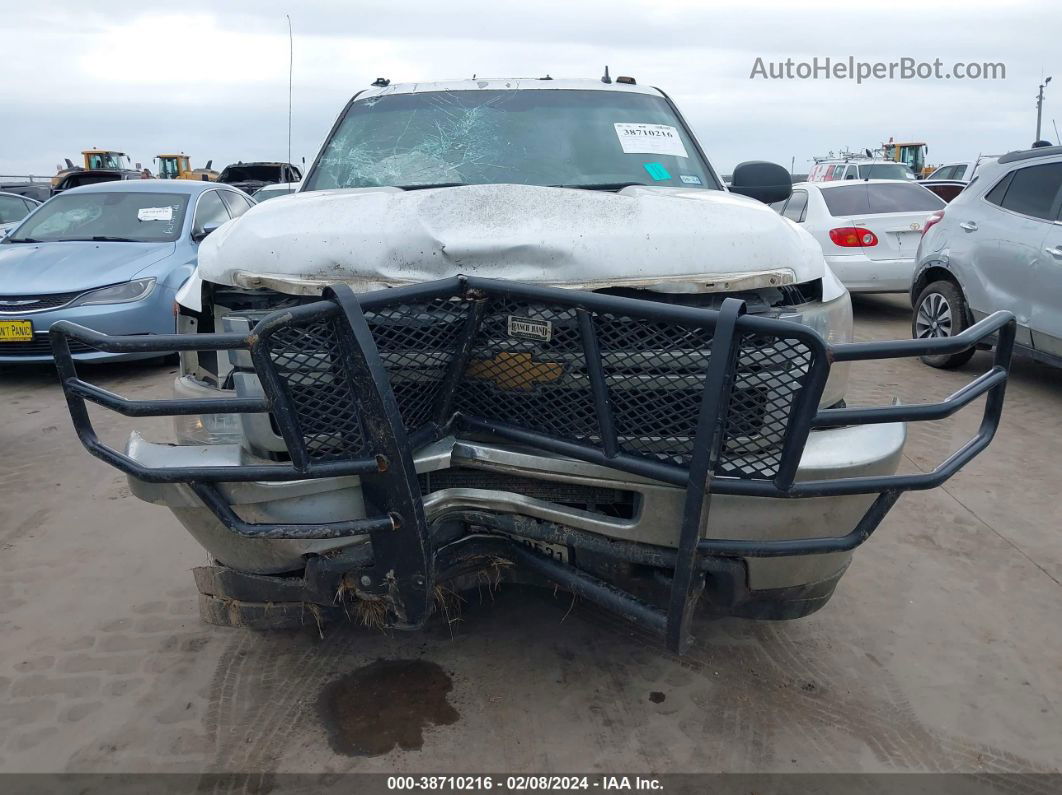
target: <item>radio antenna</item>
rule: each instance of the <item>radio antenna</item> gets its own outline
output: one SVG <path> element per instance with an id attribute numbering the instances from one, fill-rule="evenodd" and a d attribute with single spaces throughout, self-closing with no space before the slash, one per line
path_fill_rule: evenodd
<path id="1" fill-rule="evenodd" d="M 289 105 L 288 110 L 287 163 L 290 165 L 292 161 L 291 156 L 292 126 L 292 105 L 293 61 L 293 40 L 290 14 L 285 14 L 287 20 L 289 36 Z"/>

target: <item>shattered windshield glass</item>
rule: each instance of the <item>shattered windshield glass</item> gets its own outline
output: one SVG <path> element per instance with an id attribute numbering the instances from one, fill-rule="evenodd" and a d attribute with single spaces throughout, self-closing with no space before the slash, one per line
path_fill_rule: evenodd
<path id="1" fill-rule="evenodd" d="M 607 188 L 635 184 L 719 189 L 716 180 L 669 103 L 659 96 L 621 91 L 536 89 L 532 90 L 472 90 L 385 94 L 353 102 L 325 147 L 307 182 L 307 190 L 359 187 L 396 186 L 407 188 L 460 184 L 515 184 Z"/>

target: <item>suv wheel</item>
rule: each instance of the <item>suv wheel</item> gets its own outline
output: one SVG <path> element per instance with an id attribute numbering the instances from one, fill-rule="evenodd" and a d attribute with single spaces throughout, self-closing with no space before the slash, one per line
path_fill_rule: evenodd
<path id="1" fill-rule="evenodd" d="M 912 322 L 912 334 L 914 338 L 924 339 L 955 336 L 968 328 L 966 302 L 960 289 L 953 282 L 941 280 L 927 285 L 919 295 L 915 303 L 914 314 Z M 950 369 L 959 367 L 968 362 L 976 350 L 972 347 L 959 353 L 948 355 L 944 354 L 924 356 L 920 357 L 923 362 L 934 367 Z"/>

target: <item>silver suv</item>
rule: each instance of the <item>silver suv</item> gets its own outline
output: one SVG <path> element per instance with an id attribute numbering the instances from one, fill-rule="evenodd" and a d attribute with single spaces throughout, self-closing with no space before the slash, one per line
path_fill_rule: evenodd
<path id="1" fill-rule="evenodd" d="M 1016 345 L 1039 360 L 1062 366 L 1062 146 L 1011 152 L 993 163 L 983 164 L 974 180 L 947 208 L 928 217 L 916 258 L 916 270 L 911 294 L 914 311 L 912 333 L 915 338 L 952 337 L 995 310 L 1009 310 L 1018 318 Z M 948 368 L 961 366 L 974 354 L 972 348 L 956 354 L 921 357 L 929 365 Z"/>

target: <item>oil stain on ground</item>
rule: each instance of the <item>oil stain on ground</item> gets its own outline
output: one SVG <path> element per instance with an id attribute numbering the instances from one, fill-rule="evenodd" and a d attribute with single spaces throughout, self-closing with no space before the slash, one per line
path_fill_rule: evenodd
<path id="1" fill-rule="evenodd" d="M 453 686 L 449 675 L 437 664 L 426 660 L 386 660 L 380 659 L 338 679 L 325 687 L 318 699 L 319 712 L 329 733 L 330 744 L 336 753 L 351 756 L 375 756 L 385 754 L 397 747 L 407 751 L 423 747 L 423 730 L 428 725 L 448 725 L 456 722 L 459 715 L 446 699 Z"/>

